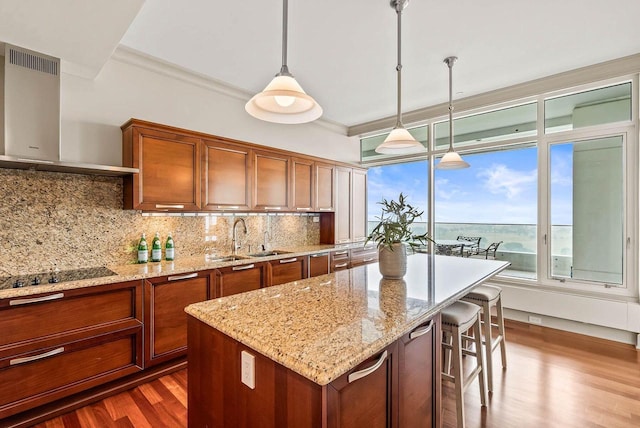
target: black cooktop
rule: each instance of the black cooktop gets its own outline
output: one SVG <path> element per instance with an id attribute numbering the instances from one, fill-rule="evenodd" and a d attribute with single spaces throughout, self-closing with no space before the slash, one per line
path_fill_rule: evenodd
<path id="1" fill-rule="evenodd" d="M 102 277 L 116 275 L 116 273 L 105 267 L 97 267 L 93 268 L 89 268 L 59 271 L 54 273 L 50 272 L 4 277 L 0 277 L 0 290 L 12 288 L 29 287 L 54 283 L 64 282 Z"/>

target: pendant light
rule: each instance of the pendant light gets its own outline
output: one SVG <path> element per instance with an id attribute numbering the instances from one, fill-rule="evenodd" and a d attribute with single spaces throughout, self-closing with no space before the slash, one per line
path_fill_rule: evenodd
<path id="1" fill-rule="evenodd" d="M 461 157 L 458 153 L 454 151 L 453 146 L 454 135 L 453 132 L 453 121 L 452 117 L 453 115 L 452 92 L 452 69 L 457 57 L 453 56 L 446 58 L 444 61 L 447 65 L 449 69 L 449 148 L 447 152 L 435 167 L 437 169 L 459 169 L 468 168 L 470 165 L 465 161 Z"/>
<path id="2" fill-rule="evenodd" d="M 398 63 L 396 68 L 397 72 L 397 118 L 395 126 L 383 142 L 374 151 L 382 154 L 407 154 L 425 151 L 425 147 L 413 138 L 413 137 L 404 127 L 402 123 L 401 102 L 401 71 L 402 67 L 401 60 L 401 17 L 403 9 L 407 6 L 409 0 L 391 0 L 391 7 L 394 8 L 397 14 L 397 47 Z"/>
<path id="3" fill-rule="evenodd" d="M 288 10 L 288 0 L 283 0 L 283 25 L 282 48 L 282 65 L 280 71 L 262 92 L 258 93 L 247 102 L 245 109 L 248 113 L 258 119 L 270 122 L 288 124 L 296 124 L 310 122 L 319 118 L 323 111 L 319 104 L 303 90 L 288 69 L 287 64 L 287 32 Z"/>

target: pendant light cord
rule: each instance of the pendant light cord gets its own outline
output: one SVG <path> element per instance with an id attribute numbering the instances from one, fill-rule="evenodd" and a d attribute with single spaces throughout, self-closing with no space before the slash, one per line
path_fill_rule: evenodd
<path id="1" fill-rule="evenodd" d="M 277 74 L 280 76 L 291 76 L 287 64 L 287 50 L 288 28 L 288 0 L 283 0 L 283 20 L 282 43 L 282 64 L 280 72 Z"/>
<path id="2" fill-rule="evenodd" d="M 402 5 L 403 0 L 396 0 L 395 8 L 397 15 L 397 68 L 396 66 L 397 74 L 397 120 L 396 127 L 403 127 L 402 121 L 401 104 L 402 93 L 401 74 L 402 67 L 401 60 L 401 18 L 403 6 Z"/>
<path id="3" fill-rule="evenodd" d="M 449 108 L 448 106 L 449 112 L 449 125 L 450 143 L 449 152 L 455 151 L 453 149 L 453 142 L 454 138 L 453 133 L 453 121 L 452 117 L 454 108 L 452 102 L 453 95 L 452 86 L 452 70 L 454 62 L 458 59 L 454 55 L 453 57 L 449 57 L 445 59 L 445 61 L 449 69 Z"/>

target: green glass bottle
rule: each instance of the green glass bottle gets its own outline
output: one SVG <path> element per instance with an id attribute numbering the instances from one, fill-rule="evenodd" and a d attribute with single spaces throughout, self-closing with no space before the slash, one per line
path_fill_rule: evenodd
<path id="1" fill-rule="evenodd" d="M 173 261 L 175 256 L 175 251 L 174 242 L 171 233 L 169 233 L 166 241 L 165 248 L 165 260 L 169 261 Z"/>
<path id="2" fill-rule="evenodd" d="M 160 239 L 159 232 L 156 232 L 152 242 L 151 259 L 152 262 L 160 262 L 162 258 L 162 247 Z"/>
<path id="3" fill-rule="evenodd" d="M 148 245 L 147 243 L 145 234 L 143 233 L 139 242 L 138 246 L 137 257 L 138 263 L 147 263 L 148 261 Z"/>

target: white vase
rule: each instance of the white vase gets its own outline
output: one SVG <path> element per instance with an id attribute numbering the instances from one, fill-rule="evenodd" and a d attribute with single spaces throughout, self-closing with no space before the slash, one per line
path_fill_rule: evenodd
<path id="1" fill-rule="evenodd" d="M 379 266 L 380 272 L 385 279 L 398 279 L 403 278 L 406 273 L 407 267 L 407 259 L 406 246 L 402 243 L 394 243 L 390 248 L 385 246 L 379 247 Z"/>

